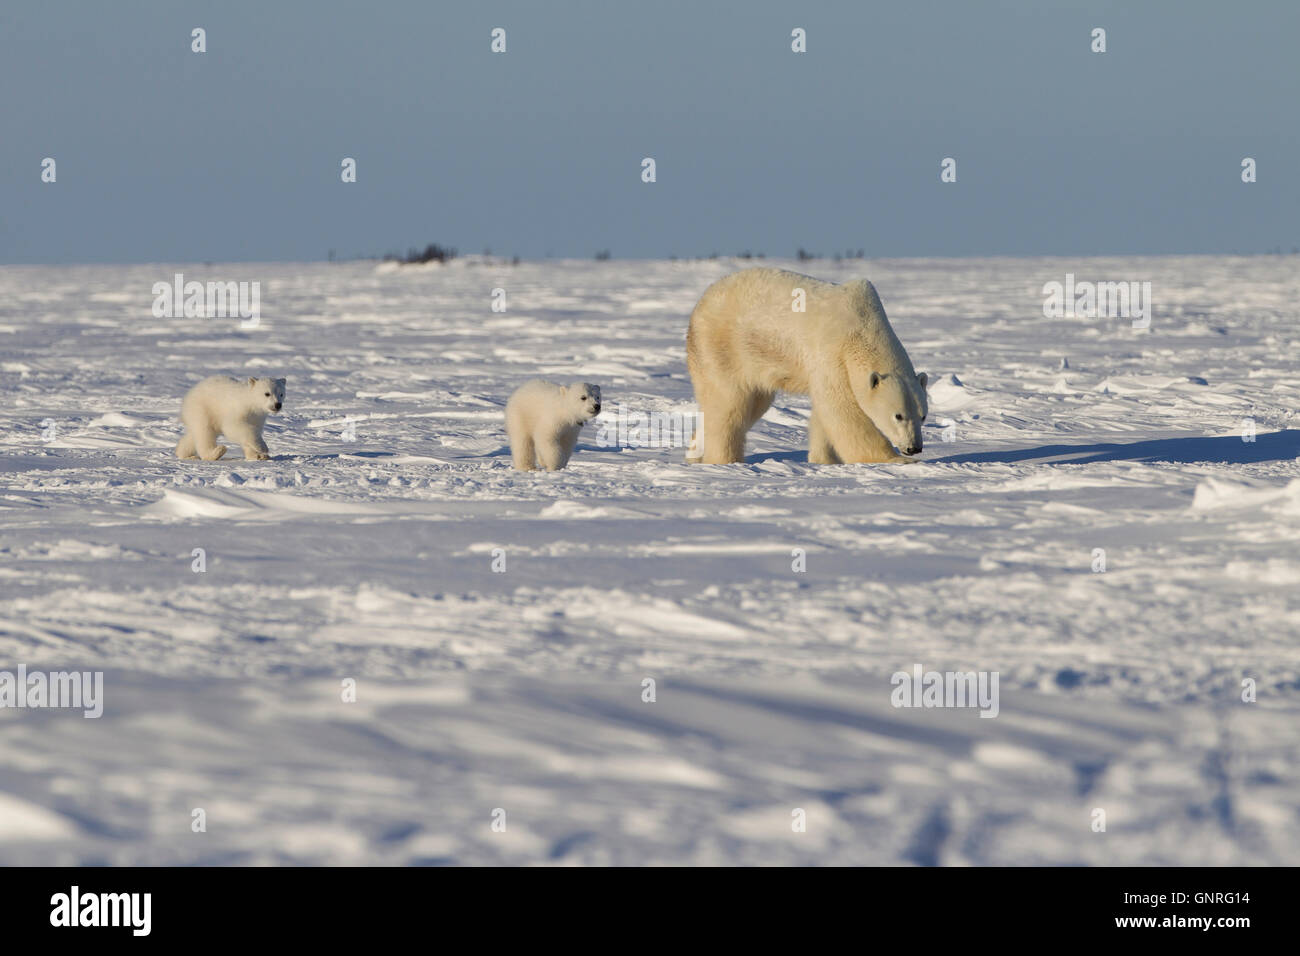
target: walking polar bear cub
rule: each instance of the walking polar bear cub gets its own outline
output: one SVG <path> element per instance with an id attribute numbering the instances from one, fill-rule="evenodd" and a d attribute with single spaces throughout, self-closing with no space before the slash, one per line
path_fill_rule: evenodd
<path id="1" fill-rule="evenodd" d="M 183 459 L 197 457 L 211 461 L 219 460 L 227 451 L 226 446 L 216 444 L 219 434 L 240 444 L 246 459 L 269 459 L 269 451 L 263 439 L 263 429 L 267 415 L 281 411 L 285 390 L 286 379 L 250 378 L 243 380 L 214 375 L 198 383 L 186 395 L 182 404 L 181 419 L 186 431 L 175 448 L 176 457 Z"/>
<path id="2" fill-rule="evenodd" d="M 722 278 L 707 289 L 691 314 L 687 339 L 687 362 L 700 412 L 700 433 L 687 460 L 714 464 L 744 461 L 746 432 L 766 413 L 778 391 L 812 396 L 808 460 L 812 463 L 903 462 L 922 450 L 921 424 L 927 416 L 926 375 L 917 373 L 889 323 L 873 286 L 865 279 L 837 285 L 785 270 L 755 267 Z M 796 309 L 802 297 L 805 311 Z"/>
<path id="3" fill-rule="evenodd" d="M 583 424 L 598 414 L 601 409 L 600 387 L 589 383 L 577 383 L 566 386 L 535 379 L 519 387 L 511 396 L 506 407 L 506 426 L 514 467 L 523 471 L 534 470 L 538 462 L 547 471 L 563 470 L 571 457 Z"/>

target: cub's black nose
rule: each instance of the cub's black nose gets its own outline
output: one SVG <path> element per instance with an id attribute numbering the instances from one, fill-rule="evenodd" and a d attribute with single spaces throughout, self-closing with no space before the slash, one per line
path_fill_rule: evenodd
<path id="1" fill-rule="evenodd" d="M 598 402 L 594 407 L 594 411 L 597 415 L 601 410 L 601 406 Z"/>
<path id="2" fill-rule="evenodd" d="M 274 406 L 274 410 L 277 411 L 281 410 L 281 403 L 277 402 Z"/>

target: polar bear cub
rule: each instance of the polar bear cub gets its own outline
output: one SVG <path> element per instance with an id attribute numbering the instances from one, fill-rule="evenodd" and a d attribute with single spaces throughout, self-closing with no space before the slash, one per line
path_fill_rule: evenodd
<path id="1" fill-rule="evenodd" d="M 506 407 L 506 426 L 514 467 L 519 470 L 533 470 L 538 462 L 547 471 L 563 470 L 571 457 L 583 424 L 597 415 L 601 409 L 600 387 L 589 383 L 558 385 L 535 378 L 521 386 L 511 395 Z"/>
<path id="2" fill-rule="evenodd" d="M 269 459 L 269 451 L 263 439 L 263 429 L 267 415 L 281 411 L 285 392 L 286 379 L 252 378 L 244 380 L 215 375 L 198 383 L 186 395 L 182 403 L 181 420 L 186 430 L 175 449 L 176 457 L 183 459 L 197 457 L 211 461 L 220 459 L 228 449 L 216 443 L 219 435 L 240 444 L 246 459 Z"/>

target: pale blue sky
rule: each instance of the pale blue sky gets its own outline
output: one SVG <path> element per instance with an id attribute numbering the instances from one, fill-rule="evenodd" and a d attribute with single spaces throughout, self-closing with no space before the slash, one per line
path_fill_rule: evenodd
<path id="1" fill-rule="evenodd" d="M 1299 3 L 1292 0 L 1093 2 L 1022 0 L 655 2 L 521 2 L 181 0 L 52 1 L 0 5 L 0 263 L 323 259 L 404 249 L 431 241 L 500 255 L 653 257 L 862 249 L 872 256 L 1259 252 L 1300 245 Z M 939 163 L 947 155 L 958 161 L 958 183 L 939 182 Z M 340 183 L 342 157 L 358 159 L 358 183 Z M 1107 29 L 1108 53 L 1089 52 L 1091 28 Z M 208 53 L 190 53 L 190 29 L 206 28 Z M 1258 160 L 1258 183 L 1239 181 L 1243 156 Z M 507 29 L 508 52 L 490 53 L 490 30 Z M 808 53 L 789 51 L 793 27 L 807 29 Z M 659 182 L 641 183 L 640 161 L 655 157 Z M 55 157 L 58 183 L 40 182 L 40 162 Z"/>

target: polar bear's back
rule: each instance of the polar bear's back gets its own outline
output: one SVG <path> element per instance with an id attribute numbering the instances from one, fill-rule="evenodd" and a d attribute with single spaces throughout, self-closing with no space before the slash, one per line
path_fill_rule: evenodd
<path id="1" fill-rule="evenodd" d="M 788 391 L 805 392 L 810 378 L 829 358 L 852 352 L 884 370 L 912 371 L 910 361 L 888 322 L 873 285 L 865 279 L 838 285 L 791 271 L 772 268 L 752 268 L 723 277 L 707 289 L 692 313 L 687 338 L 688 364 L 705 372 L 704 365 L 715 366 L 705 374 Z M 802 289 L 804 311 L 795 311 L 796 291 Z"/>
<path id="2" fill-rule="evenodd" d="M 544 413 L 552 413 L 561 403 L 561 390 L 559 385 L 539 378 L 530 380 L 519 386 L 511 395 L 507 402 L 506 411 L 507 418 L 514 418 L 520 420 L 535 421 Z"/>
<path id="3" fill-rule="evenodd" d="M 235 394 L 235 390 L 239 384 L 238 380 L 230 377 L 217 375 L 203 379 L 188 391 L 183 400 L 183 406 L 191 406 L 212 400 L 228 399 Z"/>
<path id="4" fill-rule="evenodd" d="M 530 380 L 521 385 L 511 394 L 506 406 L 507 431 L 531 432 L 535 429 L 551 427 L 553 423 L 565 417 L 569 411 L 563 399 L 560 385 L 539 378 Z"/>
<path id="5" fill-rule="evenodd" d="M 189 390 L 182 401 L 181 420 L 187 422 L 200 419 L 219 423 L 243 417 L 248 413 L 253 404 L 246 380 L 217 375 L 205 378 Z"/>

